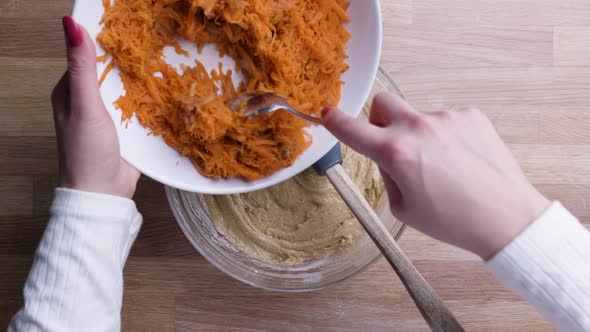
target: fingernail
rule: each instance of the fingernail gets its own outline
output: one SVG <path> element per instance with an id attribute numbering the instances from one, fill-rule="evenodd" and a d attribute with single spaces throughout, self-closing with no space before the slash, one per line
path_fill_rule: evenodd
<path id="1" fill-rule="evenodd" d="M 332 109 L 328 107 L 324 107 L 321 111 L 322 118 L 323 117 L 325 117 Z"/>
<path id="2" fill-rule="evenodd" d="M 69 16 L 64 16 L 62 21 L 67 43 L 70 47 L 76 47 L 82 45 L 83 37 L 82 32 L 75 21 Z"/>

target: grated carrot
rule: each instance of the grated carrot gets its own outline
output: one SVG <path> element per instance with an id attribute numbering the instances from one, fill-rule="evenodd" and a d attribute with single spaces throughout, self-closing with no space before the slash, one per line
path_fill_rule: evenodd
<path id="1" fill-rule="evenodd" d="M 122 120 L 127 121 L 135 114 L 142 125 L 150 129 L 150 134 L 161 135 L 168 144 L 190 159 L 201 174 L 214 178 L 229 178 L 238 177 L 253 180 L 267 176 L 294 163 L 296 159 L 311 143 L 311 138 L 304 130 L 308 124 L 286 112 L 280 111 L 267 116 L 247 118 L 229 108 L 227 103 L 242 93 L 271 92 L 288 97 L 291 104 L 303 113 L 319 115 L 320 108 L 337 105 L 341 96 L 341 74 L 347 70 L 345 47 L 350 36 L 342 24 L 348 21 L 346 0 L 114 0 L 103 0 L 105 11 L 103 18 L 104 28 L 97 38 L 106 53 L 100 60 L 112 59 L 101 78 L 101 83 L 112 68 L 118 67 L 126 93 L 115 102 L 115 106 L 122 111 Z M 236 62 L 236 67 L 246 78 L 237 88 L 232 80 L 232 70 L 224 70 L 221 64 L 209 73 L 198 59 L 193 67 L 183 67 L 183 74 L 178 74 L 163 58 L 163 47 L 173 46 L 178 54 L 187 54 L 176 41 L 177 36 L 195 43 L 199 50 L 207 43 L 215 43 L 221 55 L 230 55 Z"/>

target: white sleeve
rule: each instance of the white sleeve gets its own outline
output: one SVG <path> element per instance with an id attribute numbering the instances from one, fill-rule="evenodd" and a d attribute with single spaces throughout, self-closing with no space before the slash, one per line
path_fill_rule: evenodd
<path id="1" fill-rule="evenodd" d="M 7 331 L 120 331 L 120 314 L 122 302 L 123 280 L 122 271 L 131 247 L 138 233 L 142 220 L 133 201 L 125 198 L 58 188 L 50 212 L 50 219 L 35 255 L 32 267 L 24 288 L 24 305 L 11 321 Z"/>
<path id="2" fill-rule="evenodd" d="M 485 264 L 504 285 L 527 300 L 547 319 L 562 331 L 590 331 L 590 233 L 577 219 L 558 202 L 554 202 L 540 217 L 494 257 Z"/>

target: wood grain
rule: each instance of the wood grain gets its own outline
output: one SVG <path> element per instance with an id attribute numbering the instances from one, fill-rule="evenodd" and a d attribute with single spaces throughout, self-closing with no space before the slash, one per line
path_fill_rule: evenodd
<path id="1" fill-rule="evenodd" d="M 590 2 L 575 0 L 382 0 L 384 39 L 382 63 L 414 105 L 425 111 L 452 105 L 477 105 L 491 117 L 503 138 L 510 144 L 527 174 L 547 197 L 560 200 L 585 222 L 590 222 L 590 111 L 590 58 L 588 54 L 590 39 Z M 322 330 L 331 331 L 427 331 L 428 327 L 386 262 L 381 261 L 354 279 L 332 288 L 308 294 L 280 294 L 254 289 L 222 274 L 196 253 L 182 235 L 169 211 L 161 185 L 147 179 L 141 179 L 136 200 L 146 221 L 126 267 L 123 324 L 124 331 L 201 331 L 216 330 L 239 331 L 269 330 L 302 331 Z M 0 0 L 0 202 L 0 330 L 21 305 L 21 291 L 37 243 L 43 231 L 57 173 L 56 153 L 49 97 L 53 86 L 65 68 L 64 48 L 59 19 L 71 10 L 72 0 Z M 475 256 L 428 238 L 413 230 L 407 230 L 399 244 L 468 331 L 553 331 L 552 327 L 528 304 L 499 285 Z"/>
<path id="2" fill-rule="evenodd" d="M 554 39 L 556 47 L 554 49 L 554 64 L 562 66 L 584 66 L 586 62 L 585 57 L 590 53 L 590 41 L 587 37 L 590 33 L 590 27 L 583 26 L 579 27 L 569 27 L 563 26 L 554 28 Z"/>

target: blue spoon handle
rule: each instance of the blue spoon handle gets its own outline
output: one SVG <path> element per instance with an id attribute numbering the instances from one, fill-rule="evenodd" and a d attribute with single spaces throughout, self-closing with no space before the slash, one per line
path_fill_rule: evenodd
<path id="1" fill-rule="evenodd" d="M 319 175 L 323 176 L 326 174 L 327 170 L 338 164 L 342 164 L 343 160 L 341 150 L 341 144 L 337 143 L 331 150 L 318 161 L 313 165 L 313 167 Z"/>

